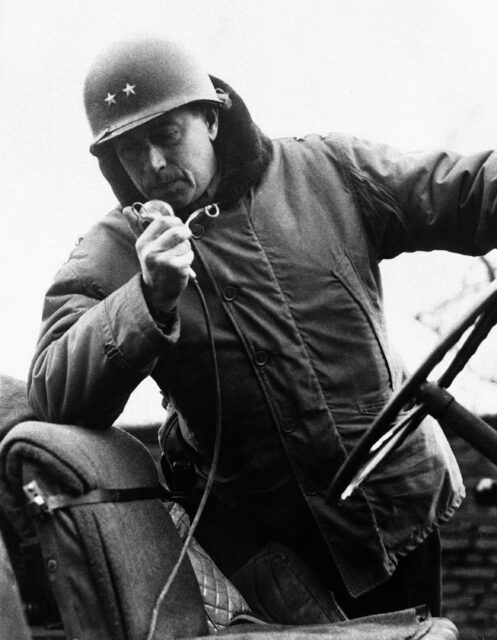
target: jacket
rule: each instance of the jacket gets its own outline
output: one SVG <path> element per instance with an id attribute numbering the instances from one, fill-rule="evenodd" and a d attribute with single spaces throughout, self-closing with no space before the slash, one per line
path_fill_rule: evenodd
<path id="1" fill-rule="evenodd" d="M 386 147 L 337 134 L 274 141 L 260 176 L 244 194 L 225 202 L 217 219 L 200 216 L 192 228 L 196 255 L 193 267 L 209 306 L 219 364 L 224 419 L 221 455 L 214 491 L 241 503 L 256 516 L 268 517 L 283 488 L 296 486 L 312 512 L 351 595 L 359 595 L 388 579 L 400 558 L 425 539 L 434 527 L 451 516 L 465 495 L 458 467 L 442 431 L 433 423 L 424 422 L 352 498 L 338 506 L 327 505 L 325 495 L 337 468 L 400 382 L 400 368 L 389 347 L 384 325 L 379 261 L 407 251 L 442 249 L 477 255 L 495 246 L 497 237 L 497 158 L 490 152 L 465 158 L 450 153 L 402 154 Z M 201 308 L 193 287 L 187 288 L 179 303 L 175 320 L 166 333 L 152 318 L 143 295 L 134 243 L 139 232 L 127 206 L 116 209 L 88 232 L 59 273 L 46 296 L 42 328 L 29 379 L 29 400 L 41 419 L 104 428 L 117 419 L 134 387 L 150 374 L 182 418 L 182 434 L 201 475 L 206 475 L 213 447 L 214 398 L 212 365 Z"/>

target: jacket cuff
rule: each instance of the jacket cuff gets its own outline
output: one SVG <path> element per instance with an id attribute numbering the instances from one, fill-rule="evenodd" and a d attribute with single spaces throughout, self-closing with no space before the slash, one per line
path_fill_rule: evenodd
<path id="1" fill-rule="evenodd" d="M 105 343 L 105 353 L 109 359 L 118 358 L 123 365 L 142 370 L 146 374 L 150 373 L 163 353 L 177 342 L 180 332 L 179 315 L 174 311 L 165 323 L 158 324 L 151 314 L 146 302 L 141 284 L 140 274 L 138 274 L 104 300 L 105 313 L 103 319 L 103 331 Z"/>
<path id="2" fill-rule="evenodd" d="M 147 295 L 147 290 L 142 277 L 139 278 L 143 296 L 149 311 L 156 324 L 165 335 L 170 335 L 174 328 L 175 322 L 178 322 L 178 316 L 176 308 L 170 312 L 163 312 L 154 310 Z"/>

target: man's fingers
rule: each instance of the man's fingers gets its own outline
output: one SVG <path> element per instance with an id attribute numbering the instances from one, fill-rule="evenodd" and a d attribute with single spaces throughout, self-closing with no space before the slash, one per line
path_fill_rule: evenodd
<path id="1" fill-rule="evenodd" d="M 179 255 L 169 256 L 165 264 L 168 268 L 180 273 L 184 276 L 188 276 L 190 271 L 190 267 L 193 261 L 194 257 L 193 251 L 190 250 L 185 253 Z M 158 259 L 158 263 L 162 262 L 161 261 L 160 256 Z"/>
<path id="2" fill-rule="evenodd" d="M 174 255 L 178 255 L 178 256 L 186 254 L 190 252 L 193 254 L 191 244 L 188 240 L 186 240 L 176 245 L 170 250 L 173 256 Z"/>
<path id="3" fill-rule="evenodd" d="M 165 217 L 153 221 L 150 225 L 141 235 L 136 242 L 136 248 L 142 271 L 143 280 L 149 292 L 152 308 L 157 309 L 168 309 L 175 305 L 187 284 L 189 277 L 195 277 L 191 269 L 191 265 L 194 259 L 194 255 L 190 241 L 192 235 L 190 230 L 179 218 Z"/>
<path id="4" fill-rule="evenodd" d="M 190 240 L 181 238 L 184 234 L 177 235 L 173 234 L 172 236 L 161 237 L 141 247 L 137 248 L 142 259 L 148 261 L 166 262 L 171 257 L 185 254 L 192 251 Z"/>
<path id="5" fill-rule="evenodd" d="M 184 240 L 180 242 L 164 249 L 158 243 L 154 243 L 150 248 L 150 254 L 159 256 L 167 251 L 168 255 L 172 257 L 175 256 L 180 256 L 193 251 L 189 240 Z"/>
<path id="6" fill-rule="evenodd" d="M 189 229 L 178 217 L 161 217 L 152 221 L 145 229 L 139 237 L 137 241 L 137 245 L 143 245 L 153 241 L 160 237 L 169 230 L 176 229 L 180 235 L 185 232 L 191 234 Z M 184 231 L 179 231 L 180 228 Z"/>

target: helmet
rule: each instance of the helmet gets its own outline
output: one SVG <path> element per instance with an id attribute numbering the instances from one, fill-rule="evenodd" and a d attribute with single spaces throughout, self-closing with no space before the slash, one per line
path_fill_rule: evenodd
<path id="1" fill-rule="evenodd" d="M 95 60 L 86 77 L 84 88 L 84 99 L 86 112 L 94 138 L 90 150 L 94 155 L 98 155 L 100 145 L 168 111 L 195 101 L 203 101 L 223 105 L 225 101 L 216 92 L 210 79 L 193 56 L 179 44 L 158 38 L 147 37 L 117 42 L 101 53 Z"/>

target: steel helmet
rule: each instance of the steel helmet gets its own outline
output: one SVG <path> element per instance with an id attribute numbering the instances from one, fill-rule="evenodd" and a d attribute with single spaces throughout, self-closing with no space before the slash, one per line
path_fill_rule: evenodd
<path id="1" fill-rule="evenodd" d="M 90 151 L 98 156 L 100 145 L 168 111 L 195 101 L 203 101 L 222 105 L 225 101 L 216 91 L 208 75 L 190 52 L 177 43 L 155 37 L 146 37 L 120 41 L 113 44 L 97 57 L 87 74 L 84 87 L 84 99 L 86 112 L 94 138 Z"/>

